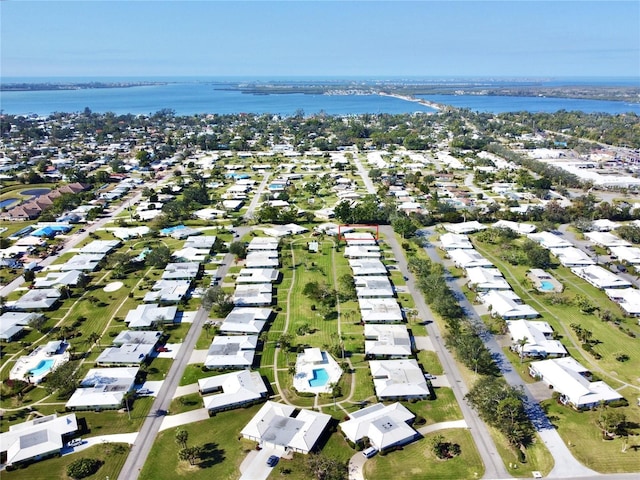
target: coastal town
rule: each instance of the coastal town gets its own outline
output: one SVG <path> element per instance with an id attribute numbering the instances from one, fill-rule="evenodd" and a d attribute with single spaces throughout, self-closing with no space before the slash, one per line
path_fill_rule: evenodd
<path id="1" fill-rule="evenodd" d="M 358 115 L 177 115 L 168 109 L 144 116 L 85 111 L 41 116 L 0 115 L 0 392 L 0 459 L 3 479 L 87 478 L 151 479 L 183 477 L 254 480 L 273 478 L 335 480 L 511 478 L 572 478 L 633 479 L 640 470 L 640 122 L 636 115 L 480 114 L 421 101 L 437 113 Z"/>

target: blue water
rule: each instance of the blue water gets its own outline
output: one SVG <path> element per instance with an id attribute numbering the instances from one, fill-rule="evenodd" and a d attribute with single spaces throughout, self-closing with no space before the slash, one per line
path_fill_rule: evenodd
<path id="1" fill-rule="evenodd" d="M 329 376 L 325 368 L 319 369 L 313 369 L 313 378 L 309 380 L 310 387 L 320 387 L 326 385 L 329 379 Z"/>
<path id="2" fill-rule="evenodd" d="M 15 198 L 10 198 L 0 201 L 0 208 L 3 208 L 8 206 L 17 201 L 19 200 Z"/>
<path id="3" fill-rule="evenodd" d="M 54 360 L 50 359 L 45 359 L 47 360 L 41 360 L 35 369 L 30 370 L 30 372 L 34 377 L 38 377 L 50 371 L 54 363 Z"/>
<path id="4" fill-rule="evenodd" d="M 390 113 L 435 112 L 431 108 L 399 99 L 374 95 L 341 95 L 337 96 L 323 95 L 290 94 L 262 95 L 244 94 L 238 91 L 215 90 L 216 85 L 199 83 L 178 83 L 174 84 L 135 87 L 68 90 L 0 92 L 3 113 L 48 115 L 54 112 L 78 112 L 88 107 L 95 112 L 112 112 L 116 114 L 151 114 L 165 108 L 173 109 L 177 115 L 191 115 L 201 113 L 231 114 L 236 113 L 268 113 L 286 115 L 292 115 L 301 110 L 306 114 L 319 113 L 323 111 L 328 114 L 344 115 L 366 113 Z"/>
<path id="5" fill-rule="evenodd" d="M 523 111 L 545 113 L 552 113 L 560 110 L 573 111 L 581 111 L 587 113 L 604 113 L 615 114 L 633 112 L 640 115 L 640 103 L 633 104 L 622 102 L 565 98 L 537 97 L 496 96 L 476 95 L 418 95 L 416 96 L 433 102 L 484 113 L 499 113 Z"/>
<path id="6" fill-rule="evenodd" d="M 549 291 L 554 290 L 555 287 L 554 286 L 551 282 L 547 281 L 541 281 L 540 288 L 542 290 Z"/>
<path id="7" fill-rule="evenodd" d="M 38 197 L 39 196 L 44 195 L 50 192 L 51 190 L 52 189 L 44 188 L 40 188 L 38 189 L 34 189 L 24 190 L 20 192 L 20 194 L 25 195 L 29 195 Z"/>

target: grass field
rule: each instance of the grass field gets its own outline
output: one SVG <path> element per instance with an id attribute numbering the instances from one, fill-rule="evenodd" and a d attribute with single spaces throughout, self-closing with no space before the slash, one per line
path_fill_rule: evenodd
<path id="1" fill-rule="evenodd" d="M 11 472 L 5 471 L 2 472 L 2 478 L 12 480 L 71 480 L 71 477 L 67 476 L 66 472 L 67 466 L 77 459 L 84 458 L 91 458 L 100 460 L 104 463 L 95 474 L 84 478 L 88 480 L 102 480 L 106 478 L 117 479 L 120 471 L 125 463 L 130 447 L 126 444 L 117 444 L 103 444 L 90 447 L 84 451 L 35 463 Z"/>
<path id="2" fill-rule="evenodd" d="M 365 463 L 364 472 L 366 480 L 385 480 L 399 478 L 406 480 L 423 480 L 429 478 L 441 480 L 448 479 L 456 480 L 481 478 L 484 472 L 484 467 L 469 432 L 463 429 L 449 429 L 430 434 L 423 439 L 406 446 L 401 450 L 393 452 L 383 456 L 378 454 Z M 430 449 L 429 439 L 438 434 L 443 436 L 445 441 L 458 444 L 461 448 L 461 455 L 447 460 L 439 460 Z"/>

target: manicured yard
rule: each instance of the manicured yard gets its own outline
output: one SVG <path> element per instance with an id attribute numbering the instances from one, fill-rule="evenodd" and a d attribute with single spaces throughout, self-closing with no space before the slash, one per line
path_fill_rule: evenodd
<path id="1" fill-rule="evenodd" d="M 400 477 L 404 480 L 422 480 L 427 478 L 452 480 L 481 478 L 484 472 L 484 467 L 474 444 L 470 433 L 464 429 L 449 429 L 430 434 L 423 439 L 406 446 L 401 450 L 391 452 L 386 455 L 376 455 L 365 463 L 364 472 L 366 480 L 386 480 Z M 443 436 L 446 441 L 459 444 L 461 448 L 461 455 L 447 460 L 439 460 L 430 449 L 429 439 L 438 434 Z"/>
<path id="2" fill-rule="evenodd" d="M 234 479 L 239 477 L 239 467 L 247 452 L 256 447 L 254 443 L 240 438 L 240 432 L 262 405 L 256 405 L 246 409 L 238 409 L 226 412 L 222 412 L 211 418 L 203 421 L 185 425 L 181 427 L 189 433 L 188 446 L 202 445 L 205 450 L 205 458 L 198 466 L 190 467 L 187 462 L 180 461 L 177 456 L 178 448 L 175 441 L 175 429 L 169 429 L 160 433 L 156 440 L 139 478 L 143 480 L 154 480 L 189 476 L 192 480 L 205 479 Z"/>
<path id="3" fill-rule="evenodd" d="M 102 480 L 106 478 L 117 479 L 120 472 L 125 462 L 130 449 L 130 445 L 112 443 L 114 444 L 104 444 L 93 446 L 81 452 L 75 453 L 61 457 L 50 458 L 27 466 L 11 472 L 5 471 L 1 474 L 3 479 L 18 480 L 70 480 L 66 473 L 67 466 L 77 459 L 84 458 L 91 458 L 100 460 L 104 463 L 95 474 L 84 478 L 88 480 Z"/>

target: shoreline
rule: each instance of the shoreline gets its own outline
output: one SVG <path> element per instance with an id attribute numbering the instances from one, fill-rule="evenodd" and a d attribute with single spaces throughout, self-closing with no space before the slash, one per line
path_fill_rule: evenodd
<path id="1" fill-rule="evenodd" d="M 378 95 L 382 96 L 395 98 L 406 101 L 420 104 L 434 109 L 439 112 L 445 108 L 445 106 L 440 104 L 435 103 L 424 99 L 420 99 L 412 96 L 383 92 L 378 92 Z"/>

